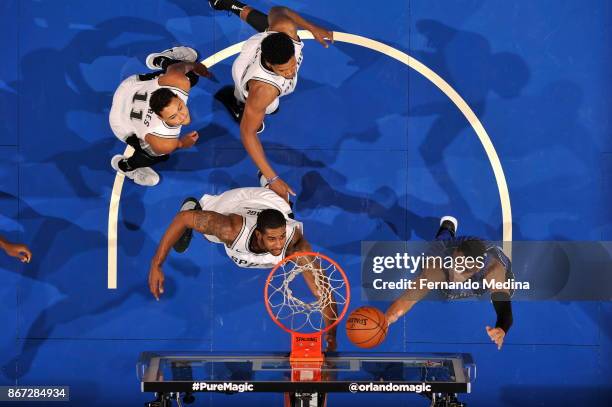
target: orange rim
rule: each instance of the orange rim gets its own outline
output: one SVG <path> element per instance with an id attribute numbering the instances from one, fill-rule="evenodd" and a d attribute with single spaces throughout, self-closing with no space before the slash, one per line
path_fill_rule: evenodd
<path id="1" fill-rule="evenodd" d="M 343 269 L 333 260 L 324 254 L 312 252 L 297 252 L 285 258 L 274 267 L 269 274 L 266 280 L 264 291 L 264 297 L 265 305 L 269 315 L 276 324 L 288 333 L 300 334 L 300 332 L 288 328 L 275 317 L 268 301 L 268 288 L 271 280 L 278 268 L 285 264 L 289 261 L 297 257 L 304 256 L 314 256 L 319 257 L 333 264 L 342 277 L 346 285 L 346 300 L 342 311 L 336 321 L 330 325 L 319 331 L 315 331 L 322 334 L 337 326 L 344 317 L 348 309 L 350 301 L 350 285 L 347 277 Z"/>

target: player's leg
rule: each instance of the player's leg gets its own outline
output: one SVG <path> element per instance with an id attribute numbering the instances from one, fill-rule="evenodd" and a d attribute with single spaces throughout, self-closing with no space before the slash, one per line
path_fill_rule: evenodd
<path id="1" fill-rule="evenodd" d="M 436 232 L 435 240 L 448 240 L 455 237 L 458 226 L 458 222 L 457 219 L 451 216 L 443 216 L 440 221 L 440 226 L 437 233 Z"/>
<path id="2" fill-rule="evenodd" d="M 217 100 L 223 104 L 228 111 L 235 122 L 239 124 L 242 118 L 243 113 L 245 104 L 239 101 L 235 96 L 235 91 L 234 86 L 223 86 L 220 90 L 216 92 L 214 96 Z"/>
<path id="3" fill-rule="evenodd" d="M 237 91 L 234 86 L 225 86 L 215 93 L 214 97 L 223 104 L 232 117 L 236 123 L 240 124 L 242 117 L 244 111 L 245 103 L 239 101 L 237 97 L 235 96 Z M 259 134 L 263 132 L 265 128 L 265 124 L 263 121 L 256 133 Z M 278 109 L 278 97 L 277 99 L 276 108 L 272 114 L 276 113 Z"/>
<path id="4" fill-rule="evenodd" d="M 154 155 L 142 148 L 140 140 L 134 135 L 133 135 L 127 139 L 127 143 L 135 149 L 134 154 L 123 162 L 118 165 L 124 171 L 133 171 L 133 170 L 151 166 L 161 162 L 167 161 L 169 158 L 169 154 L 161 155 Z"/>
<path id="5" fill-rule="evenodd" d="M 121 167 L 125 168 L 125 162 L 132 157 L 121 155 L 115 155 L 111 161 L 111 165 L 114 170 L 120 173 L 133 180 L 136 184 L 144 186 L 154 186 L 158 184 L 160 179 L 158 174 L 155 171 L 148 167 L 143 167 L 135 169 L 131 171 L 125 171 L 120 168 L 121 163 Z"/>
<path id="6" fill-rule="evenodd" d="M 220 10 L 232 12 L 250 25 L 259 32 L 266 31 L 269 25 L 268 20 L 268 16 L 260 11 L 236 0 L 209 0 L 209 3 L 212 8 L 216 10 Z"/>
<path id="7" fill-rule="evenodd" d="M 149 80 L 164 73 L 169 66 L 181 62 L 196 62 L 198 58 L 198 53 L 194 48 L 183 46 L 178 46 L 156 53 L 152 53 L 147 56 L 146 60 L 146 64 L 149 69 L 161 71 L 140 75 L 140 80 Z M 186 75 L 189 80 L 192 88 L 196 85 L 199 79 L 199 76 L 193 72 L 188 72 Z"/>

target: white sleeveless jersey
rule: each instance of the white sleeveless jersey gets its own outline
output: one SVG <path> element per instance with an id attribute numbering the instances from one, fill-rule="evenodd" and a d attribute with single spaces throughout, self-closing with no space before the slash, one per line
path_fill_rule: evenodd
<path id="1" fill-rule="evenodd" d="M 297 65 L 296 76 L 291 79 L 287 79 L 282 76 L 276 74 L 265 67 L 261 59 L 261 42 L 269 35 L 276 32 L 272 31 L 267 31 L 255 35 L 249 38 L 244 44 L 240 54 L 232 65 L 232 75 L 235 83 L 236 89 L 235 95 L 243 104 L 248 96 L 248 82 L 251 80 L 256 80 L 264 82 L 274 86 L 279 92 L 279 97 L 287 95 L 293 92 L 296 86 L 298 78 L 298 72 L 303 60 L 303 55 L 302 51 L 304 44 L 302 41 L 297 41 L 293 40 Z"/>
<path id="2" fill-rule="evenodd" d="M 291 212 L 289 204 L 268 188 L 254 187 L 252 188 L 239 188 L 227 191 L 220 195 L 205 195 L 200 201 L 203 210 L 218 212 L 225 215 L 234 214 L 240 215 L 243 220 L 241 229 L 237 237 L 230 246 L 225 246 L 226 253 L 239 267 L 248 268 L 271 268 L 285 258 L 288 246 L 297 233 L 303 232 L 303 224 L 288 217 Z M 275 209 L 280 211 L 284 214 L 287 221 L 286 228 L 286 242 L 282 252 L 279 256 L 275 256 L 270 253 L 254 253 L 250 250 L 249 245 L 256 228 L 257 215 L 264 209 Z M 209 240 L 216 243 L 222 243 L 216 236 L 204 235 Z"/>
<path id="3" fill-rule="evenodd" d="M 145 81 L 139 80 L 137 75 L 133 75 L 122 82 L 117 90 L 113 99 L 113 105 L 111 109 L 111 114 L 123 129 L 125 134 L 131 133 L 135 134 L 141 141 L 142 147 L 148 152 L 153 152 L 145 139 L 147 133 L 164 138 L 177 138 L 179 137 L 182 126 L 169 126 L 150 109 L 149 104 L 151 94 L 156 90 L 162 88 L 167 88 L 174 92 L 183 102 L 187 103 L 188 97 L 188 93 L 183 90 L 176 87 L 166 86 L 160 86 L 157 78 Z"/>

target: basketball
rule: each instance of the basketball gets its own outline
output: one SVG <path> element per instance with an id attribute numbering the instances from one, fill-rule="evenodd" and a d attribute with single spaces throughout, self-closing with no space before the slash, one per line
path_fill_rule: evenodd
<path id="1" fill-rule="evenodd" d="M 356 346 L 363 348 L 372 348 L 382 343 L 386 336 L 388 328 L 387 320 L 384 314 L 376 308 L 367 306 L 356 308 L 349 316 L 346 325 L 346 330 L 349 340 Z"/>

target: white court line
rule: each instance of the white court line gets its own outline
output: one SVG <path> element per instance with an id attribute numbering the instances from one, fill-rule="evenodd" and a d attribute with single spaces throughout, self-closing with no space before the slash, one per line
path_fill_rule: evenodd
<path id="1" fill-rule="evenodd" d="M 482 145 L 493 170 L 501 202 L 504 249 L 507 255 L 511 256 L 512 227 L 512 218 L 510 198 L 505 175 L 498 156 L 489 136 L 477 116 L 461 96 L 442 78 L 424 64 L 405 53 L 383 43 L 362 36 L 334 31 L 334 41 L 344 42 L 364 47 L 384 54 L 408 66 L 421 74 L 436 86 L 453 102 L 466 118 L 474 130 Z M 117 289 L 117 225 L 119 205 L 124 176 L 117 173 L 114 183 L 109 208 L 108 231 L 108 289 Z M 242 46 L 244 42 L 240 42 L 218 52 L 202 61 L 208 68 L 240 52 Z M 301 30 L 298 35 L 303 39 L 313 39 L 312 33 Z M 128 146 L 125 151 L 126 156 L 132 148 Z"/>
<path id="2" fill-rule="evenodd" d="M 117 289 L 117 225 L 119 206 L 122 189 L 125 177 L 123 174 L 117 173 L 114 182 L 109 207 L 108 230 L 108 272 L 107 283 L 108 289 Z M 134 153 L 134 149 L 128 145 L 123 155 L 130 156 Z"/>

